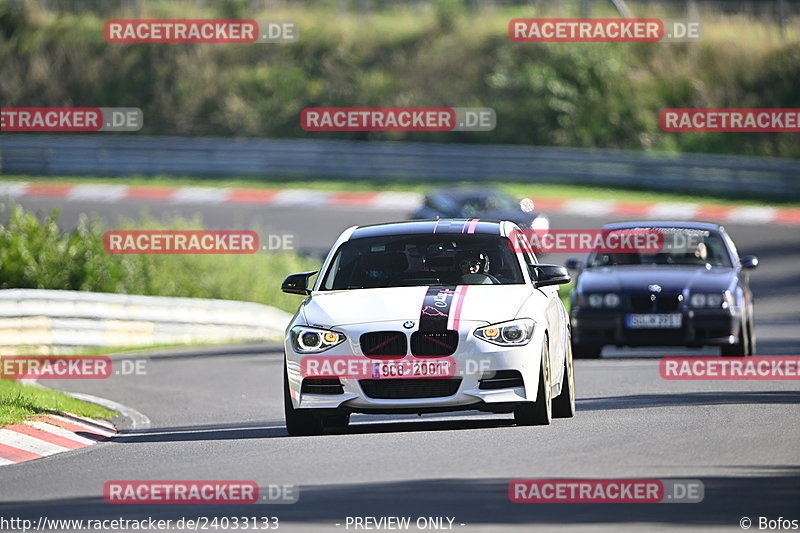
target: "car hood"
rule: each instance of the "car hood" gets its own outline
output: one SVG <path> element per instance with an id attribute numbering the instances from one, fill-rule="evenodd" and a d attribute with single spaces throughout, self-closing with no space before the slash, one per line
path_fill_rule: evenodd
<path id="1" fill-rule="evenodd" d="M 587 269 L 581 273 L 578 283 L 578 289 L 582 292 L 622 292 L 626 293 L 649 292 L 648 285 L 658 284 L 665 293 L 679 293 L 685 290 L 717 292 L 729 289 L 734 275 L 734 270 L 730 268 L 716 267 L 709 269 L 702 267 L 672 265 L 663 267 L 657 266 L 645 266 L 603 267 Z"/>
<path id="2" fill-rule="evenodd" d="M 303 305 L 302 310 L 309 325 L 328 327 L 374 322 L 393 321 L 419 321 L 428 286 L 416 286 L 315 292 Z M 499 322 L 515 318 L 517 312 L 534 289 L 527 285 L 518 284 L 514 285 L 461 285 L 460 299 L 451 306 L 451 313 L 457 313 L 460 321 L 479 321 L 489 323 Z"/>

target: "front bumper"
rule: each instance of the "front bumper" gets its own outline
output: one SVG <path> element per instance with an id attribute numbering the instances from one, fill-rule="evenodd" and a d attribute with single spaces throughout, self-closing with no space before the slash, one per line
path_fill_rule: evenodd
<path id="1" fill-rule="evenodd" d="M 633 311 L 621 309 L 593 309 L 582 307 L 574 307 L 570 315 L 573 343 L 589 345 L 609 345 L 638 347 L 649 346 L 681 346 L 694 347 L 728 345 L 734 342 L 738 335 L 741 322 L 741 312 L 735 309 L 684 309 L 673 312 L 682 315 L 680 328 L 640 328 L 632 329 L 627 326 L 627 317 Z"/>
<path id="2" fill-rule="evenodd" d="M 292 402 L 295 409 L 338 409 L 342 411 L 372 413 L 396 413 L 439 412 L 474 409 L 501 412 L 506 412 L 520 402 L 535 401 L 541 365 L 541 344 L 544 334 L 535 331 L 533 339 L 527 345 L 519 347 L 501 347 L 476 338 L 473 334 L 474 329 L 488 324 L 484 322 L 471 323 L 462 321 L 459 333 L 458 349 L 451 357 L 455 364 L 455 371 L 450 386 L 447 394 L 442 396 L 393 399 L 374 397 L 374 390 L 357 378 L 351 377 L 340 378 L 342 393 L 328 394 L 314 394 L 303 392 L 302 359 L 307 356 L 297 353 L 293 348 L 288 335 L 285 343 L 287 371 Z M 358 343 L 361 334 L 371 331 L 398 331 L 396 323 L 372 323 L 333 328 L 347 336 L 347 341 L 314 357 L 332 357 L 364 356 Z M 498 371 L 518 371 L 521 381 L 511 383 L 519 386 L 487 389 L 480 382 Z M 402 359 L 406 361 L 436 361 L 437 357 L 402 356 L 368 358 L 376 362 Z M 429 378 L 404 378 L 398 381 L 429 381 Z"/>

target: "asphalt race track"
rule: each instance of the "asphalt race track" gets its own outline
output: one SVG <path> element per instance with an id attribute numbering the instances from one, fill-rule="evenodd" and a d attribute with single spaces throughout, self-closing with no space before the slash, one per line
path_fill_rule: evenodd
<path id="1" fill-rule="evenodd" d="M 151 419 L 151 427 L 130 430 L 111 442 L 30 462 L 0 467 L 0 516 L 33 518 L 176 518 L 203 516 L 278 517 L 284 531 L 344 531 L 347 516 L 452 517 L 454 531 L 527 530 L 531 525 L 560 530 L 740 530 L 739 519 L 749 517 L 757 530 L 759 517 L 800 519 L 800 384 L 796 381 L 665 381 L 659 377 L 657 357 L 664 355 L 711 354 L 715 351 L 606 349 L 603 360 L 576 362 L 578 415 L 572 420 L 556 420 L 548 427 L 514 427 L 510 415 L 461 414 L 378 417 L 354 415 L 350 430 L 316 437 L 288 437 L 283 427 L 280 346 L 251 345 L 179 350 L 147 356 L 146 376 L 114 376 L 107 380 L 48 382 L 51 387 L 105 397 L 137 410 Z M 753 275 L 759 355 L 800 355 L 800 237 L 795 226 L 726 225 L 741 253 L 758 255 L 762 264 Z M 700 479 L 706 491 L 702 503 L 670 504 L 513 504 L 507 496 L 509 481 L 520 478 L 587 478 Z M 269 232 L 295 234 L 298 248 L 318 251 L 327 247 L 341 230 L 351 225 L 405 218 L 405 213 L 335 208 L 277 208 L 218 205 L 167 209 L 189 215 L 200 209 L 207 227 L 215 229 L 250 229 L 254 224 Z M 254 480 L 261 488 L 274 483 L 300 486 L 299 502 L 289 505 L 197 506 L 106 504 L 102 488 L 108 480 Z M 95 211 L 108 220 L 117 215 L 135 216 L 145 206 L 131 202 L 124 205 L 63 204 L 62 223 L 72 225 L 80 212 Z M 596 228 L 606 220 L 552 214 L 554 228 Z M 24 206 L 48 211 L 58 200 L 23 199 Z M 147 210 L 161 217 L 167 208 L 150 203 Z"/>

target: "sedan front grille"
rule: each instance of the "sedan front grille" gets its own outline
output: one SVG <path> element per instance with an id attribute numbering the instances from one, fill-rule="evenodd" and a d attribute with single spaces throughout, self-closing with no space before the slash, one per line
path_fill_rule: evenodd
<path id="1" fill-rule="evenodd" d="M 642 313 L 666 313 L 675 312 L 679 310 L 681 300 L 678 295 L 661 294 L 656 295 L 654 299 L 649 295 L 635 295 L 630 297 L 631 308 L 633 312 Z"/>
<path id="2" fill-rule="evenodd" d="M 411 399 L 445 397 L 454 395 L 458 391 L 462 378 L 445 379 L 412 379 L 360 380 L 359 382 L 365 395 L 370 398 L 379 399 Z"/>
<path id="3" fill-rule="evenodd" d="M 458 344 L 458 332 L 451 330 L 443 331 L 418 331 L 413 333 L 411 337 L 411 351 L 414 356 L 447 356 L 451 355 L 456 351 Z"/>
<path id="4" fill-rule="evenodd" d="M 377 332 L 371 332 L 361 335 L 360 342 L 362 353 L 367 356 L 405 356 L 407 353 L 407 340 L 406 336 L 403 332 L 389 331 L 381 331 Z"/>

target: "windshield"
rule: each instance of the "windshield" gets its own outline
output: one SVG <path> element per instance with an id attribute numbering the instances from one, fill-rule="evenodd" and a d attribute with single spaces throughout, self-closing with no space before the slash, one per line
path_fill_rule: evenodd
<path id="1" fill-rule="evenodd" d="M 711 267 L 732 267 L 730 257 L 722 237 L 718 233 L 701 230 L 678 228 L 655 228 L 664 235 L 663 251 L 652 253 L 618 253 L 592 252 L 587 261 L 587 267 L 639 265 L 685 265 Z M 654 228 L 640 228 L 651 232 Z"/>
<path id="2" fill-rule="evenodd" d="M 519 209 L 519 202 L 508 196 L 497 194 L 488 195 L 474 196 L 463 199 L 461 209 L 464 216 L 475 216 L 485 211 L 506 210 Z"/>
<path id="3" fill-rule="evenodd" d="M 321 285 L 321 290 L 336 290 L 404 286 L 431 285 L 523 284 L 524 278 L 517 258 L 506 238 L 492 235 L 405 235 L 401 236 L 357 239 L 344 243 L 336 253 Z"/>

